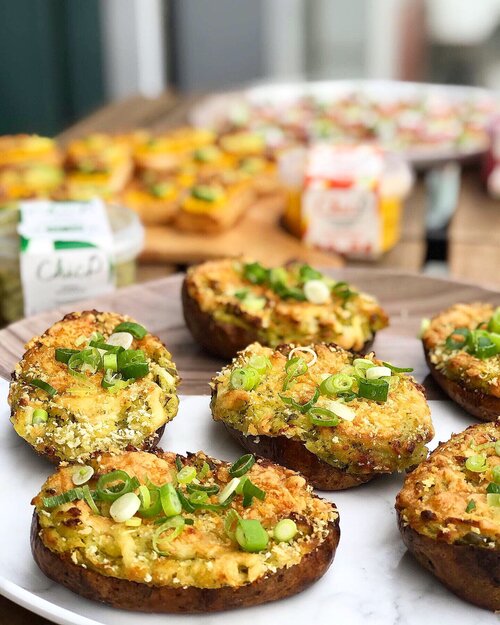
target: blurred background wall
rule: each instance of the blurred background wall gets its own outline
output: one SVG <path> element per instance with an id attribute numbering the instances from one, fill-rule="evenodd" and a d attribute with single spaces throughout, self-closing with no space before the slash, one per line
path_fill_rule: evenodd
<path id="1" fill-rule="evenodd" d="M 0 0 L 0 132 L 37 132 L 53 135 L 80 117 L 108 101 L 138 93 L 153 97 L 167 87 L 189 90 L 219 89 L 259 80 L 295 78 L 396 78 L 500 87 L 500 63 L 497 52 L 500 42 L 500 0 L 333 0 L 116 0 Z"/>

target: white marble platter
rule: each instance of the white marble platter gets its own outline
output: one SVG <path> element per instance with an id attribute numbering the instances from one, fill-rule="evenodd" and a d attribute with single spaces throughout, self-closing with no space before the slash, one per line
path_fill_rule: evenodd
<path id="1" fill-rule="evenodd" d="M 29 544 L 29 532 L 32 510 L 30 501 L 52 469 L 47 462 L 35 456 L 24 442 L 16 436 L 8 420 L 7 383 L 0 379 L 0 490 L 3 507 L 0 537 L 0 593 L 31 611 L 63 625 L 185 625 L 240 625 L 248 623 L 255 625 L 308 625 L 443 625 L 499 625 L 500 617 L 470 605 L 457 598 L 417 564 L 407 552 L 399 536 L 394 509 L 395 496 L 402 482 L 402 477 L 385 477 L 349 491 L 324 496 L 335 501 L 339 509 L 342 536 L 334 563 L 325 576 L 311 588 L 292 598 L 257 607 L 210 615 L 191 616 L 169 615 L 147 615 L 113 609 L 81 598 L 46 578 L 37 568 L 32 559 Z M 207 396 L 182 397 L 180 413 L 167 428 L 161 443 L 162 448 L 182 453 L 202 449 L 211 455 L 228 460 L 235 460 L 242 452 L 220 426 L 211 420 Z M 472 423 L 472 419 L 448 401 L 431 401 L 431 407 L 437 434 L 432 446 Z"/>

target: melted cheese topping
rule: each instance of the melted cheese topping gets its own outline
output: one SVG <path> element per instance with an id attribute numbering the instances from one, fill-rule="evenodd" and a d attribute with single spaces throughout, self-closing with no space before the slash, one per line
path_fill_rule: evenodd
<path id="1" fill-rule="evenodd" d="M 351 365 L 355 355 L 334 346 L 321 344 L 311 345 L 319 358 L 305 374 L 297 377 L 288 390 L 282 391 L 286 374 L 287 350 L 273 351 L 256 343 L 246 349 L 212 381 L 213 392 L 212 411 L 214 419 L 226 422 L 248 435 L 284 436 L 302 441 L 306 448 L 324 461 L 353 473 L 383 473 L 404 470 L 422 461 L 427 455 L 425 443 L 431 440 L 434 434 L 429 408 L 421 389 L 409 375 L 393 375 L 387 402 L 382 403 L 362 398 L 355 399 L 347 404 L 356 414 L 352 421 L 341 420 L 336 427 L 314 426 L 307 415 L 302 414 L 282 401 L 280 394 L 290 397 L 302 405 L 314 396 L 315 390 L 327 376 L 339 372 L 347 365 Z M 269 357 L 272 367 L 253 391 L 231 389 L 230 377 L 234 368 L 245 366 L 252 354 L 262 354 Z M 329 399 L 321 396 L 315 406 L 328 408 Z M 379 365 L 383 364 L 370 354 L 364 357 Z"/>
<path id="2" fill-rule="evenodd" d="M 255 285 L 246 280 L 242 274 L 244 261 L 238 262 L 228 259 L 208 262 L 188 270 L 186 281 L 188 292 L 198 303 L 203 311 L 212 315 L 218 321 L 252 329 L 258 333 L 259 339 L 262 343 L 273 346 L 283 343 L 307 344 L 317 341 L 334 342 L 347 349 L 361 350 L 366 342 L 373 338 L 374 332 L 388 326 L 388 317 L 375 299 L 365 293 L 358 293 L 345 300 L 335 296 L 327 304 L 313 304 L 309 302 L 281 298 L 269 288 L 263 285 Z M 244 289 L 258 297 L 265 297 L 266 305 L 260 310 L 250 309 L 234 294 Z"/>
<path id="3" fill-rule="evenodd" d="M 472 303 L 470 304 L 457 304 L 439 314 L 432 319 L 429 326 L 423 334 L 422 339 L 425 347 L 429 352 L 430 360 L 442 374 L 451 379 L 459 382 L 471 389 L 477 389 L 485 393 L 500 397 L 500 354 L 486 359 L 482 360 L 462 350 L 447 350 L 445 346 L 446 339 L 455 329 L 464 327 L 474 331 L 480 323 L 488 322 L 494 313 L 494 307 L 487 303 Z"/>
<path id="4" fill-rule="evenodd" d="M 454 436 L 447 442 L 440 445 L 429 458 L 407 477 L 403 488 L 398 496 L 396 505 L 405 523 L 421 534 L 450 543 L 460 543 L 500 549 L 500 508 L 488 505 L 486 488 L 492 480 L 492 468 L 500 465 L 500 457 L 495 453 L 494 444 L 500 437 L 500 422 L 473 425 L 460 434 Z M 480 473 L 469 471 L 465 465 L 466 458 L 478 454 L 483 455 L 486 459 L 486 470 Z"/>
<path id="5" fill-rule="evenodd" d="M 276 542 L 271 535 L 267 549 L 258 553 L 245 553 L 227 535 L 224 529 L 225 512 L 203 511 L 182 515 L 193 520 L 176 539 L 161 547 L 170 553 L 162 557 L 153 550 L 152 539 L 155 528 L 154 519 L 144 519 L 140 527 L 129 527 L 108 517 L 94 515 L 84 501 L 65 504 L 50 510 L 43 509 L 43 497 L 61 493 L 73 488 L 71 467 L 61 468 L 47 480 L 40 494 L 33 500 L 41 527 L 41 538 L 46 547 L 55 552 L 70 557 L 73 563 L 105 575 L 158 586 L 192 586 L 204 588 L 237 587 L 252 582 L 265 575 L 300 563 L 303 557 L 317 548 L 327 538 L 330 523 L 339 518 L 336 509 L 331 503 L 314 496 L 302 477 L 291 471 L 264 461 L 258 461 L 247 474 L 254 483 L 267 493 L 264 501 L 254 499 L 251 507 L 243 508 L 239 496 L 230 504 L 244 519 L 258 519 L 269 533 L 280 519 L 293 517 L 299 528 L 299 533 L 291 543 Z M 92 463 L 98 475 L 120 468 L 143 483 L 148 479 L 159 485 L 171 481 L 176 472 L 174 454 L 168 453 L 157 455 L 138 452 L 128 452 L 116 457 L 103 456 Z M 229 481 L 228 464 L 208 458 L 202 453 L 190 456 L 186 463 L 200 468 L 205 460 L 212 466 L 207 479 L 223 487 Z M 95 477 L 89 484 L 91 489 L 95 488 Z M 217 503 L 216 496 L 212 496 L 212 502 Z"/>
<path id="6" fill-rule="evenodd" d="M 101 386 L 103 370 L 93 374 L 85 373 L 83 379 L 71 375 L 67 365 L 55 360 L 55 348 L 84 349 L 86 344 L 78 344 L 81 337 L 89 338 L 95 332 L 100 332 L 107 339 L 119 323 L 131 319 L 114 313 L 98 313 L 94 311 L 69 315 L 51 327 L 40 337 L 35 337 L 26 345 L 27 351 L 15 370 L 9 393 L 11 420 L 17 433 L 39 452 L 54 455 L 64 460 L 83 460 L 96 451 L 118 451 L 130 445 L 141 447 L 162 426 L 176 415 L 178 407 L 176 389 L 179 379 L 170 354 L 157 338 L 148 333 L 142 340 L 134 339 L 131 349 L 144 350 L 150 369 L 145 377 L 137 379 L 125 388 L 112 393 Z M 55 388 L 58 393 L 52 397 L 27 382 L 32 379 L 41 379 Z M 37 407 L 47 411 L 49 416 L 46 423 L 32 425 L 33 412 Z"/>

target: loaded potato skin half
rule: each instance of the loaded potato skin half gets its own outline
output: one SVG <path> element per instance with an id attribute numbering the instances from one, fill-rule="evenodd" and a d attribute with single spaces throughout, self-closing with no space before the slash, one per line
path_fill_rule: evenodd
<path id="1" fill-rule="evenodd" d="M 495 309 L 491 304 L 478 302 L 465 304 L 457 304 L 440 313 L 430 320 L 422 333 L 422 339 L 425 356 L 433 377 L 446 394 L 472 415 L 484 421 L 496 420 L 500 415 L 500 308 Z"/>
<path id="2" fill-rule="evenodd" d="M 158 338 L 150 334 L 145 328 L 128 317 L 110 312 L 99 312 L 94 310 L 68 314 L 39 337 L 33 338 L 26 346 L 27 350 L 13 372 L 9 393 L 12 423 L 16 432 L 32 446 L 34 450 L 53 462 L 66 461 L 83 462 L 95 453 L 103 451 L 118 452 L 130 445 L 136 448 L 147 449 L 154 447 L 166 423 L 176 416 L 178 406 L 177 387 L 179 378 L 170 354 Z"/>
<path id="3" fill-rule="evenodd" d="M 37 564 L 47 576 L 82 596 L 120 608 L 148 612 L 193 613 L 224 610 L 260 604 L 296 594 L 321 577 L 331 565 L 340 536 L 338 514 L 334 505 L 315 496 L 302 476 L 264 460 L 246 455 L 232 465 L 206 456 L 201 452 L 182 457 L 169 453 L 130 452 L 118 456 L 102 455 L 86 465 L 60 467 L 47 481 L 32 502 L 35 506 L 31 538 L 32 552 Z M 87 482 L 82 485 L 82 471 L 87 471 Z"/>
<path id="4" fill-rule="evenodd" d="M 500 610 L 500 423 L 473 425 L 460 434 L 454 435 L 448 442 L 440 444 L 430 457 L 409 475 L 396 501 L 399 528 L 404 542 L 419 562 L 459 597 L 479 606 L 494 611 Z"/>
<path id="5" fill-rule="evenodd" d="M 256 341 L 272 347 L 285 343 L 306 344 L 323 341 L 334 342 L 347 349 L 362 351 L 371 343 L 377 331 L 388 326 L 388 316 L 373 297 L 355 290 L 350 285 L 332 279 L 306 264 L 296 262 L 283 267 L 269 268 L 248 259 L 223 259 L 203 263 L 188 270 L 182 289 L 183 310 L 187 326 L 197 342 L 210 352 L 223 358 L 233 358 L 239 350 Z"/>
<path id="6" fill-rule="evenodd" d="M 408 375 L 409 371 L 378 360 L 371 353 L 362 358 L 333 344 L 315 344 L 308 346 L 283 345 L 274 350 L 256 343 L 246 348 L 212 380 L 211 412 L 245 448 L 301 472 L 317 488 L 323 490 L 341 490 L 364 483 L 381 474 L 407 470 L 427 458 L 426 443 L 432 439 L 434 432 L 427 403 L 421 387 Z"/>

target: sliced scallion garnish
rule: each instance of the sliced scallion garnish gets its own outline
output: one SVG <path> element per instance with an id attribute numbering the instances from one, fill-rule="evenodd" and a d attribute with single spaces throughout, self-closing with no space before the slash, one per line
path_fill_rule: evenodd
<path id="1" fill-rule="evenodd" d="M 236 527 L 235 534 L 236 541 L 244 551 L 251 552 L 258 552 L 264 550 L 267 546 L 269 539 L 269 537 L 259 520 L 251 519 L 240 519 Z"/>
<path id="2" fill-rule="evenodd" d="M 250 454 L 245 454 L 238 459 L 235 463 L 233 463 L 229 469 L 229 473 L 231 477 L 241 477 L 250 470 L 255 463 L 255 459 L 254 455 Z"/>
<path id="3" fill-rule="evenodd" d="M 32 419 L 32 424 L 34 425 L 38 425 L 46 423 L 48 420 L 48 412 L 44 409 L 40 408 L 36 408 L 33 412 Z"/>
<path id="4" fill-rule="evenodd" d="M 47 393 L 51 397 L 57 394 L 57 390 L 52 386 L 48 383 L 40 379 L 35 378 L 27 381 L 27 383 L 32 386 L 42 390 Z"/>
<path id="5" fill-rule="evenodd" d="M 252 367 L 248 366 L 249 367 L 240 367 L 233 370 L 230 377 L 230 385 L 233 389 L 249 391 L 253 390 L 259 383 L 261 378 L 259 372 Z"/>
<path id="6" fill-rule="evenodd" d="M 389 389 L 389 384 L 386 380 L 380 379 L 375 379 L 367 380 L 363 378 L 359 378 L 359 383 L 358 396 L 378 402 L 383 402 L 387 401 Z"/>
<path id="7" fill-rule="evenodd" d="M 123 322 L 114 327 L 113 333 L 122 332 L 127 332 L 137 339 L 142 339 L 146 336 L 147 332 L 146 328 L 139 324 L 134 322 Z"/>
<path id="8" fill-rule="evenodd" d="M 74 354 L 78 353 L 79 350 L 67 348 L 55 348 L 55 357 L 56 361 L 67 364 L 69 360 Z"/>
<path id="9" fill-rule="evenodd" d="M 470 471 L 479 473 L 484 472 L 487 468 L 487 460 L 485 456 L 481 455 L 472 455 L 466 459 L 465 463 L 465 467 Z"/>

